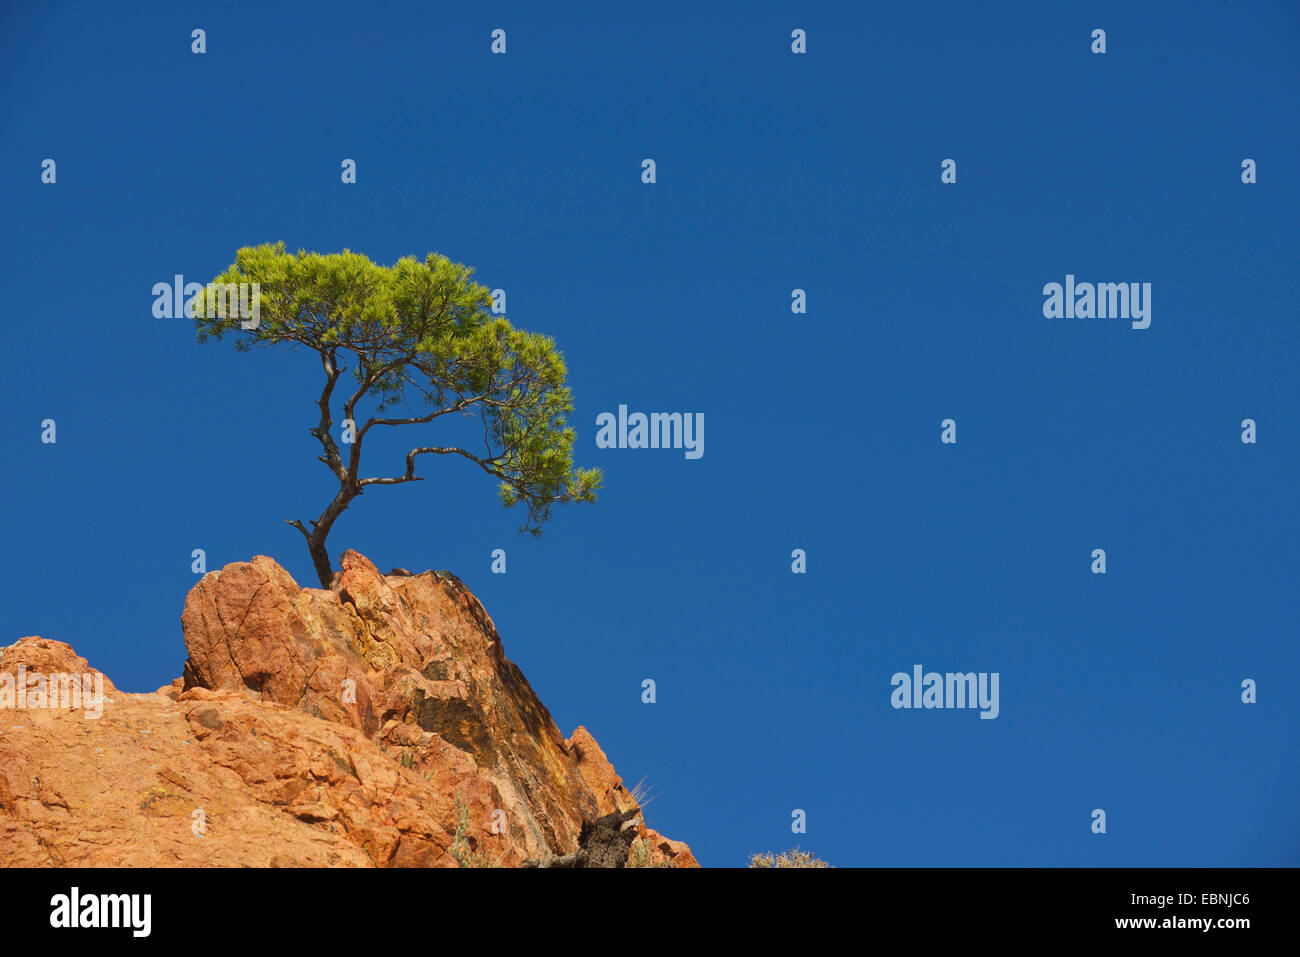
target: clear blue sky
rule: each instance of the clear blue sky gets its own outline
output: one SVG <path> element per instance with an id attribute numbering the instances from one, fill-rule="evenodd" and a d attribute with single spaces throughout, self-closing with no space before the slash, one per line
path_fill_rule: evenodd
<path id="1" fill-rule="evenodd" d="M 428 482 L 369 491 L 335 526 L 330 549 L 357 548 L 383 568 L 450 568 L 478 594 L 564 733 L 589 726 L 629 784 L 644 775 L 657 793 L 648 820 L 714 866 L 798 844 L 839 865 L 1235 865 L 1300 863 L 1297 421 L 1300 8 L 1292 3 L 746 4 L 736 16 L 659 3 L 626 8 L 498 4 L 449 12 L 431 4 L 49 4 L 0 14 L 0 212 L 6 297 L 1 642 L 32 633 L 68 642 L 127 690 L 151 690 L 178 675 L 185 655 L 179 623 L 194 547 L 215 567 L 267 553 L 312 585 L 307 549 L 283 519 L 314 517 L 333 491 L 311 436 L 320 369 L 310 355 L 195 344 L 192 321 L 153 318 L 151 286 L 176 274 L 207 282 L 243 245 L 283 239 L 291 248 L 362 251 L 380 263 L 436 250 L 477 268 L 482 283 L 506 289 L 512 322 L 555 336 L 571 368 L 579 463 L 605 469 L 598 504 L 558 510 L 542 539 L 526 538 L 471 463 L 427 462 Z M 705 454 L 595 448 L 595 416 L 618 408 L 705 413 Z M 890 675 L 925 669 L 1000 673 L 1000 714 L 892 709 Z M 1070 274 L 1082 281 L 1152 282 L 1152 324 L 1042 317 L 1043 285 Z M 399 470 L 406 436 L 366 449 L 375 474 Z M 791 289 L 807 289 L 808 315 L 790 313 Z M 790 53 L 791 29 L 808 30 L 808 54 Z M 489 573 L 495 547 L 508 549 L 508 574 Z M 507 55 L 489 53 L 494 27 L 507 29 Z M 807 550 L 808 574 L 791 574 L 791 549 Z M 344 157 L 358 161 L 357 185 L 339 182 Z M 1106 809 L 1108 834 L 1091 834 L 1091 809 Z M 1258 444 L 1239 441 L 1244 417 L 1258 421 Z M 1258 704 L 1240 702 L 1242 679 L 1258 681 Z M 958 422 L 957 445 L 939 443 L 945 417 Z M 958 183 L 939 183 L 944 158 L 958 161 Z M 193 28 L 207 30 L 207 54 L 190 54 Z M 808 834 L 790 833 L 794 808 L 808 812 Z M 44 418 L 57 420 L 57 445 L 39 441 Z M 1107 575 L 1089 572 L 1096 547 L 1107 549 Z M 1089 52 L 1095 27 L 1107 30 L 1107 54 Z M 658 183 L 641 183 L 642 159 L 656 159 Z M 40 183 L 44 158 L 57 160 L 57 184 Z M 1240 182 L 1245 157 L 1258 162 L 1258 183 Z M 645 677 L 657 681 L 657 704 L 640 702 Z"/>

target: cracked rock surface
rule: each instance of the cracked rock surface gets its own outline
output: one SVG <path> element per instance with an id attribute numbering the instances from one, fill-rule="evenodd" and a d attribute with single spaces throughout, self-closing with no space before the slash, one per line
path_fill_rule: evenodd
<path id="1" fill-rule="evenodd" d="M 592 736 L 581 726 L 566 740 L 516 665 L 506 659 L 497 630 L 478 599 L 453 575 L 435 573 L 382 575 L 367 558 L 349 550 L 330 589 L 302 588 L 272 559 L 262 556 L 206 574 L 187 596 L 181 622 L 188 654 L 181 678 L 151 694 L 123 694 L 105 677 L 102 716 L 66 707 L 0 707 L 0 864 L 8 866 L 511 866 L 583 855 L 586 866 L 622 866 L 632 859 L 653 865 L 697 866 L 689 848 L 646 827 L 641 810 Z M 30 636 L 2 650 L 0 676 L 16 675 L 98 673 L 66 643 Z"/>

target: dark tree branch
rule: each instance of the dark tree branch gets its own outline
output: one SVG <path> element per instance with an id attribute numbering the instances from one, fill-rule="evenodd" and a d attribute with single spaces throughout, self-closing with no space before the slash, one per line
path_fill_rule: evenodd
<path id="1" fill-rule="evenodd" d="M 343 370 L 336 365 L 336 348 L 321 348 L 319 352 L 326 377 L 326 382 L 317 403 L 320 410 L 320 419 L 318 425 L 309 432 L 319 440 L 325 452 L 321 459 L 341 482 L 347 477 L 339 450 L 329 430 L 333 423 L 330 402 L 335 385 Z"/>

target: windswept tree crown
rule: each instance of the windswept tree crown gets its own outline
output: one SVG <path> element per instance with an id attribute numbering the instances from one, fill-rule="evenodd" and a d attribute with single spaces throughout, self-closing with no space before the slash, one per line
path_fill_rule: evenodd
<path id="1" fill-rule="evenodd" d="M 470 279 L 474 270 L 433 252 L 422 261 L 409 256 L 386 268 L 357 253 L 288 253 L 281 242 L 239 249 L 233 264 L 214 280 L 194 310 L 199 342 L 233 333 L 237 350 L 284 343 L 305 346 L 317 354 L 324 376 L 317 421 L 310 431 L 324 449 L 320 458 L 340 482 L 339 492 L 309 529 L 300 521 L 289 522 L 305 536 L 323 586 L 328 586 L 331 569 L 323 541 L 335 519 L 365 487 L 417 481 L 416 458 L 426 454 L 462 456 L 499 480 L 500 497 L 507 507 L 523 503 L 527 514 L 521 530 L 539 535 L 554 503 L 594 501 L 601 479 L 600 470 L 574 468 L 574 434 L 565 417 L 573 410 L 564 360 L 550 337 L 514 328 L 506 318 L 491 314 L 491 291 Z M 416 445 L 405 456 L 405 470 L 365 477 L 360 470 L 363 441 L 372 428 L 426 424 L 456 412 L 481 423 L 484 447 L 471 450 L 452 445 Z M 258 311 L 255 324 L 217 305 L 215 286 L 256 282 Z M 355 415 L 362 400 L 375 414 L 361 423 Z M 334 436 L 335 403 L 341 400 L 342 430 Z M 405 415 L 390 412 L 400 405 Z"/>

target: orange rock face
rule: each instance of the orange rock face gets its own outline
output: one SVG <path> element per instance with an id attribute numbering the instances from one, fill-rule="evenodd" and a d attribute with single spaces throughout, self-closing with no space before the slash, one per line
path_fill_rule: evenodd
<path id="1" fill-rule="evenodd" d="M 636 835 L 629 862 L 663 866 L 697 866 L 688 847 L 647 828 L 635 801 L 592 736 L 581 727 L 566 741 L 518 668 L 504 656 L 499 635 L 482 605 L 459 581 L 444 573 L 383 576 L 364 556 L 348 551 L 331 590 L 301 588 L 277 562 L 262 556 L 205 575 L 186 599 L 181 622 L 189 655 L 182 678 L 152 694 L 122 694 L 102 675 L 102 715 L 63 694 L 16 703 L 13 690 L 26 681 L 29 689 L 53 675 L 99 675 L 66 644 L 33 636 L 4 649 L 0 658 L 0 866 L 510 866 L 574 856 L 584 827 L 607 814 L 631 812 Z"/>

